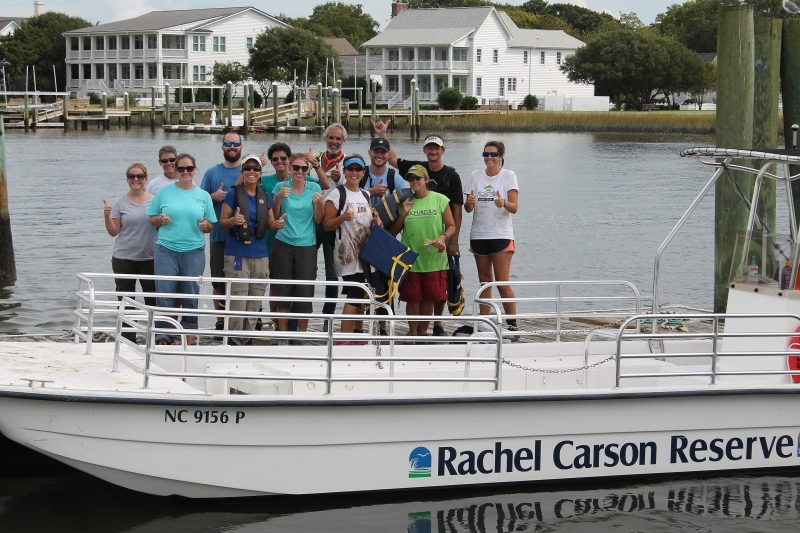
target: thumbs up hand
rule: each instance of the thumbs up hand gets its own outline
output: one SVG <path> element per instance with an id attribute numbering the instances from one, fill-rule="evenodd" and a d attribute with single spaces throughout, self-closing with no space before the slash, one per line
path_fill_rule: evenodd
<path id="1" fill-rule="evenodd" d="M 226 192 L 224 189 L 224 184 L 220 182 L 220 185 L 217 191 L 211 194 L 212 199 L 217 202 L 222 202 L 225 196 Z"/>
<path id="2" fill-rule="evenodd" d="M 496 207 L 501 208 L 505 207 L 506 202 L 499 191 L 497 191 L 497 197 L 496 197 L 494 202 L 496 206 Z"/>
<path id="3" fill-rule="evenodd" d="M 319 166 L 319 161 L 314 156 L 313 147 L 311 146 L 310 145 L 308 151 L 306 155 L 309 163 L 312 167 L 316 167 L 315 168 Z"/>
<path id="4" fill-rule="evenodd" d="M 238 206 L 235 213 L 231 219 L 232 224 L 238 226 L 240 226 L 246 222 L 243 215 L 240 213 L 240 209 Z"/>
<path id="5" fill-rule="evenodd" d="M 104 203 L 103 209 L 104 217 L 110 217 L 112 209 L 112 206 L 108 204 L 106 200 L 104 198 L 103 201 L 103 205 Z"/>
<path id="6" fill-rule="evenodd" d="M 323 195 L 315 191 L 312 197 L 312 201 L 315 208 L 322 208 L 323 202 Z"/>
<path id="7" fill-rule="evenodd" d="M 204 233 L 208 233 L 213 229 L 213 225 L 209 222 L 208 222 L 206 217 L 203 217 L 199 223 L 198 226 Z"/>
<path id="8" fill-rule="evenodd" d="M 265 156 L 265 152 L 262 152 L 262 153 L 259 157 L 262 167 L 266 165 L 268 161 L 266 157 Z"/>
<path id="9" fill-rule="evenodd" d="M 344 212 L 343 214 L 344 218 L 346 221 L 350 221 L 354 220 L 355 216 L 355 211 L 352 207 L 348 207 Z"/>
<path id="10" fill-rule="evenodd" d="M 282 187 L 278 193 L 276 194 L 280 198 L 285 198 L 289 197 L 291 191 L 289 187 L 288 186 L 288 179 L 287 179 L 283 181 Z"/>
<path id="11" fill-rule="evenodd" d="M 469 211 L 470 211 L 474 208 L 476 199 L 475 200 L 474 190 L 471 190 L 467 195 L 466 201 L 465 204 L 465 208 Z"/>
<path id="12" fill-rule="evenodd" d="M 169 216 L 163 213 L 162 212 L 159 216 L 159 220 L 161 225 L 164 226 L 169 225 L 171 221 Z"/>
<path id="13" fill-rule="evenodd" d="M 277 226 L 279 230 L 284 228 L 285 226 L 285 220 L 287 215 L 285 213 L 275 222 L 277 222 Z"/>

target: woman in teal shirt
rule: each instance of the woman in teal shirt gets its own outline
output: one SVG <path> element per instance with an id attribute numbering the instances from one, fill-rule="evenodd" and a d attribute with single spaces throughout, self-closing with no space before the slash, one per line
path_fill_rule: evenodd
<path id="1" fill-rule="evenodd" d="M 274 201 L 274 216 L 276 220 L 285 215 L 283 228 L 277 232 L 271 251 L 271 279 L 276 280 L 316 280 L 317 259 L 316 238 L 316 224 L 322 220 L 323 212 L 323 197 L 319 185 L 305 180 L 310 165 L 306 154 L 293 154 L 290 159 L 291 171 L 291 180 L 286 180 L 276 184 L 272 192 Z M 314 285 L 295 285 L 283 283 L 276 286 L 276 296 L 288 298 L 276 304 L 278 313 L 288 313 L 291 308 L 294 313 L 312 313 L 312 305 L 310 301 L 296 301 L 296 298 L 311 298 L 314 294 Z M 298 331 L 307 331 L 308 319 L 298 320 Z M 278 319 L 279 331 L 287 331 L 288 319 Z M 286 339 L 276 339 L 275 344 L 287 344 Z"/>

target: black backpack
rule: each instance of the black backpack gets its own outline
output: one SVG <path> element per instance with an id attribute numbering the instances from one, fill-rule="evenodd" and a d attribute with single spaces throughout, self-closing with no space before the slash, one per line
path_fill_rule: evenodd
<path id="1" fill-rule="evenodd" d="M 387 176 L 387 186 L 389 193 L 394 192 L 395 188 L 395 176 L 396 172 L 394 168 L 389 168 Z M 362 189 L 366 189 L 370 177 L 369 166 L 365 170 L 365 175 L 359 183 L 359 187 Z"/>

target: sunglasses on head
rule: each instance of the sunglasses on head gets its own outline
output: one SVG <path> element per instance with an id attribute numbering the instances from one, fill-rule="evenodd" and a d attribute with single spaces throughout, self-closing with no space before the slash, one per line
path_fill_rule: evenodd
<path id="1" fill-rule="evenodd" d="M 406 181 L 411 182 L 412 182 L 424 179 L 422 178 L 424 177 L 414 175 L 410 175 L 406 177 Z"/>
<path id="2" fill-rule="evenodd" d="M 262 168 L 263 167 L 257 166 L 242 166 L 241 170 L 243 171 L 241 172 L 248 172 L 252 171 L 261 172 Z"/>
<path id="3" fill-rule="evenodd" d="M 353 172 L 358 172 L 363 171 L 364 168 L 362 166 L 353 165 L 345 167 L 345 170 Z"/>
<path id="4" fill-rule="evenodd" d="M 163 158 L 159 160 L 162 164 L 170 163 L 174 163 L 176 161 L 176 157 L 171 157 L 173 158 Z"/>
<path id="5" fill-rule="evenodd" d="M 189 173 L 193 172 L 195 170 L 195 166 L 191 165 L 187 166 L 180 167 L 182 166 L 180 166 L 176 168 L 176 169 L 178 173 L 185 173 L 183 172 Z"/>
<path id="6" fill-rule="evenodd" d="M 232 147 L 230 146 L 236 147 L 240 147 L 242 144 L 242 142 L 225 141 L 221 144 L 226 147 Z"/>
<path id="7" fill-rule="evenodd" d="M 270 160 L 273 162 L 283 161 L 287 161 L 288 160 L 288 156 L 275 156 Z"/>
<path id="8" fill-rule="evenodd" d="M 127 179 L 130 180 L 144 180 L 148 177 L 144 174 L 138 174 L 128 173 L 127 175 Z"/>
<path id="9" fill-rule="evenodd" d="M 482 157 L 499 157 L 500 155 L 500 153 L 496 151 L 490 151 L 492 152 L 486 151 L 484 151 L 482 155 L 484 156 Z"/>
<path id="10" fill-rule="evenodd" d="M 292 169 L 295 171 L 300 171 L 307 172 L 309 168 L 308 166 L 294 165 L 292 165 Z"/>

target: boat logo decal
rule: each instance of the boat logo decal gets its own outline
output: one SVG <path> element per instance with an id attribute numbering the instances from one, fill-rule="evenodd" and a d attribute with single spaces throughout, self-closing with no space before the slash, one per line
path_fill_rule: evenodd
<path id="1" fill-rule="evenodd" d="M 416 447 L 411 453 L 409 457 L 409 478 L 416 478 L 431 477 L 432 462 L 431 453 L 426 447 Z"/>

